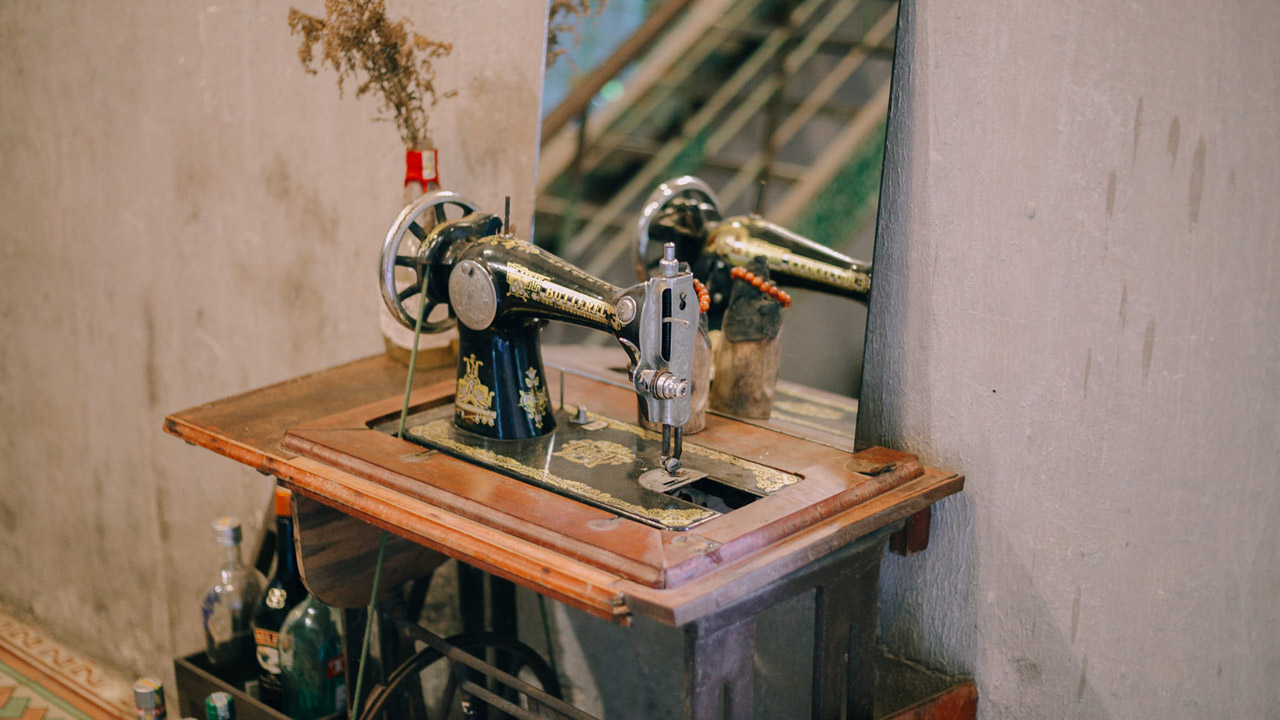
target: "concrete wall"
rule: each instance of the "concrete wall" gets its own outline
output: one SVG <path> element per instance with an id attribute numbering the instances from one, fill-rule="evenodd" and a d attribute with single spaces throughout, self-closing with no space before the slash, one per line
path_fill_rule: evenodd
<path id="1" fill-rule="evenodd" d="M 1280 378 L 1280 73 L 1280 7 L 1268 2 L 1022 3 L 908 2 L 901 32 L 862 398 L 863 440 L 907 449 L 968 476 L 967 492 L 940 505 L 929 552 L 887 562 L 881 636 L 892 648 L 977 675 L 983 718 L 1109 718 L 1276 717 L 1280 693 Z"/>
<path id="2" fill-rule="evenodd" d="M 930 552 L 886 563 L 883 638 L 893 648 L 978 676 L 984 718 L 1193 717 L 1207 710 L 1266 718 L 1280 700 L 1280 533 L 1271 519 L 1280 508 L 1280 307 L 1278 223 L 1280 12 L 1265 2 L 998 5 L 919 0 L 906 7 L 863 394 L 864 440 L 901 447 L 969 475 L 969 490 L 940 506 Z M 206 522 L 217 513 L 239 513 L 253 531 L 271 481 L 161 434 L 163 414 L 378 350 L 371 254 L 398 204 L 401 149 L 390 126 L 370 122 L 370 104 L 337 99 L 331 79 L 303 74 L 283 20 L 287 3 L 137 3 L 121 7 L 58 0 L 0 5 L 0 491 L 0 603 L 133 670 L 164 671 L 171 655 L 200 646 L 194 596 L 214 558 Z M 447 185 L 494 206 L 511 191 L 519 219 L 531 208 L 542 4 L 449 1 L 412 8 L 421 28 L 457 42 L 440 82 L 464 93 L 437 109 L 435 131 Z M 499 27 L 467 20 L 496 16 L 509 19 Z"/>
<path id="3" fill-rule="evenodd" d="M 333 76 L 304 74 L 286 23 L 289 2 L 165 2 L 99 3 L 44 0 L 0 3 L 0 445 L 0 605 L 129 670 L 167 673 L 171 656 L 201 647 L 196 594 L 217 560 L 207 523 L 218 514 L 237 513 L 255 534 L 273 483 L 226 460 L 162 434 L 164 414 L 380 351 L 374 266 L 382 237 L 400 205 L 403 152 L 393 125 L 373 122 L 374 101 L 339 100 Z M 496 211 L 511 193 L 515 223 L 530 227 L 547 3 L 451 0 L 428 3 L 391 2 L 391 15 L 411 14 L 420 32 L 455 42 L 453 56 L 438 63 L 440 88 L 460 93 L 437 106 L 432 124 L 445 184 Z M 299 9 L 320 13 L 324 3 L 308 0 Z"/>

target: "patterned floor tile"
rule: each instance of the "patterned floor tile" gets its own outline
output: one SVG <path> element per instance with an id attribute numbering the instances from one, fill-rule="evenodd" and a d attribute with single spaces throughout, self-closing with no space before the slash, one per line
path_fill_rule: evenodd
<path id="1" fill-rule="evenodd" d="M 127 679 L 108 672 L 84 655 L 54 641 L 32 627 L 0 613 L 0 720 L 121 720 L 133 717 L 131 686 Z"/>

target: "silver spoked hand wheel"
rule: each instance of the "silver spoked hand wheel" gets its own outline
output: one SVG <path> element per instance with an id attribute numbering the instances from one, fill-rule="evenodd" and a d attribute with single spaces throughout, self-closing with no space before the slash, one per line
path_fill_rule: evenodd
<path id="1" fill-rule="evenodd" d="M 666 181 L 650 194 L 643 205 L 637 228 L 638 235 L 633 255 L 637 277 L 641 282 L 648 280 L 651 267 L 660 256 L 663 243 L 650 237 L 653 223 L 661 217 L 680 215 L 669 219 L 684 230 L 701 230 L 706 221 L 720 221 L 719 202 L 713 190 L 702 180 L 689 174 Z M 658 251 L 652 259 L 649 255 L 651 246 L 655 246 Z M 689 263 L 695 258 L 678 258 Z"/>
<path id="2" fill-rule="evenodd" d="M 435 248 L 428 240 L 431 228 L 453 219 L 457 219 L 474 211 L 474 203 L 453 191 L 437 190 L 425 194 L 405 207 L 389 230 L 384 240 L 379 267 L 380 289 L 385 304 L 392 316 L 404 326 L 414 329 L 418 318 L 418 309 L 423 300 L 416 298 L 424 290 L 424 280 L 429 272 Z M 422 333 L 438 333 L 452 328 L 457 322 L 451 311 L 447 319 L 432 322 L 427 319 L 438 303 L 431 301 L 429 295 L 423 312 Z M 397 267 L 413 270 L 414 277 L 411 283 L 397 282 Z M 457 208 L 451 212 L 457 217 L 450 218 L 447 208 Z"/>

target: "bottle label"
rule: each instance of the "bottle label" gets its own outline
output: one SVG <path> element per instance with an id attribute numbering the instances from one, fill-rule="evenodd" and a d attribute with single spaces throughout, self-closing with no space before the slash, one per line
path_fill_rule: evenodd
<path id="1" fill-rule="evenodd" d="M 345 658 L 341 656 L 329 659 L 326 663 L 326 670 L 327 678 L 332 679 L 341 676 L 345 670 Z"/>
<path id="2" fill-rule="evenodd" d="M 427 151 L 421 151 L 407 150 L 406 155 L 406 164 L 405 185 L 415 182 L 420 184 L 424 192 L 429 189 L 430 183 L 440 184 L 437 166 L 438 155 L 435 149 Z"/>
<path id="3" fill-rule="evenodd" d="M 265 605 L 269 608 L 278 610 L 284 607 L 287 600 L 287 593 L 283 588 L 277 587 L 269 588 L 265 601 Z"/>
<path id="4" fill-rule="evenodd" d="M 216 587 L 208 590 L 202 598 L 201 607 L 201 612 L 206 628 L 210 617 L 213 613 L 214 607 L 218 599 L 218 592 Z"/>
<path id="5" fill-rule="evenodd" d="M 214 647 L 230 643 L 236 636 L 236 618 L 233 613 L 238 609 L 234 604 L 223 599 L 217 589 L 212 589 L 205 595 L 201 607 L 202 618 L 208 646 Z M 216 655 L 216 650 L 209 650 L 211 656 Z M 241 627 L 241 634 L 247 631 Z"/>
<path id="6" fill-rule="evenodd" d="M 277 679 L 281 672 L 279 648 L 279 633 L 264 629 L 255 628 L 254 633 L 258 663 L 264 672 Z"/>

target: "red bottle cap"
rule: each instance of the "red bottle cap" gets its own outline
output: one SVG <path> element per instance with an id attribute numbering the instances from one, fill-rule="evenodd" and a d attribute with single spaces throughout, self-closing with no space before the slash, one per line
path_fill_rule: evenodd
<path id="1" fill-rule="evenodd" d="M 275 493 L 275 512 L 277 517 L 284 517 L 291 515 L 291 498 L 292 494 L 289 489 L 282 487 L 277 487 Z"/>

